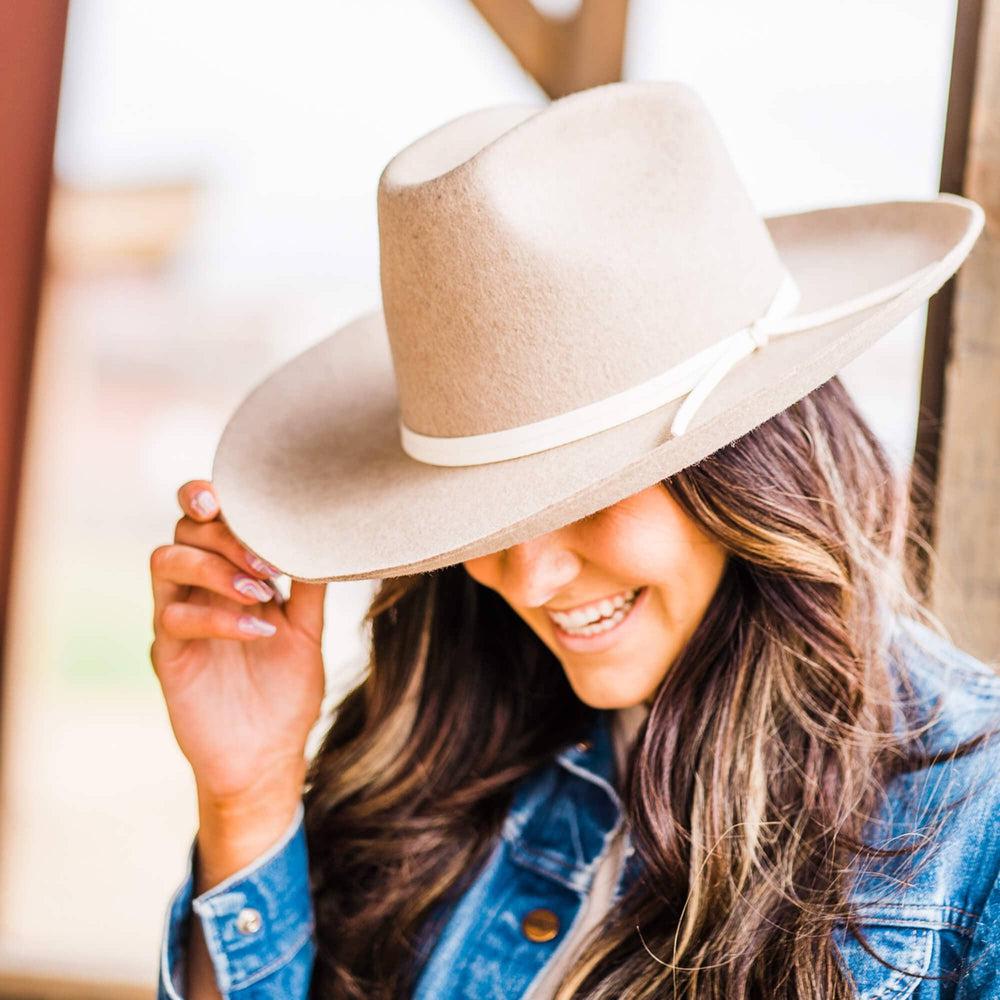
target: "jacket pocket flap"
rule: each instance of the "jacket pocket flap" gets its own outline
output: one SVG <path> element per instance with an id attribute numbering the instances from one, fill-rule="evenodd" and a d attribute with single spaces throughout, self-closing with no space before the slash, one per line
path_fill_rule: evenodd
<path id="1" fill-rule="evenodd" d="M 877 920 L 870 923 L 862 919 L 860 930 L 869 948 L 874 954 L 870 954 L 854 934 L 847 934 L 842 926 L 836 929 L 834 938 L 858 992 L 859 1000 L 903 1000 L 912 996 L 931 966 L 939 931 L 931 927 Z"/>

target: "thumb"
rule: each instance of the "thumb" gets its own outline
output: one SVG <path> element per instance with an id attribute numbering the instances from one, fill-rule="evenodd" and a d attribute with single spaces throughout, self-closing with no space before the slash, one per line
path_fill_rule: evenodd
<path id="1" fill-rule="evenodd" d="M 292 579 L 289 597 L 285 603 L 284 610 L 289 622 L 295 627 L 302 630 L 317 641 L 321 638 L 324 621 L 324 611 L 327 582 L 310 583 Z"/>

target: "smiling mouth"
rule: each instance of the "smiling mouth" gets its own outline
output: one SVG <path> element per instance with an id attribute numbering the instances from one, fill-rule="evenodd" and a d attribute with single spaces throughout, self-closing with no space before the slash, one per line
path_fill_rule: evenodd
<path id="1" fill-rule="evenodd" d="M 615 627 L 628 615 L 644 587 L 640 587 L 624 591 L 610 598 L 567 612 L 546 611 L 550 619 L 561 631 L 568 635 L 586 637 L 609 631 Z"/>

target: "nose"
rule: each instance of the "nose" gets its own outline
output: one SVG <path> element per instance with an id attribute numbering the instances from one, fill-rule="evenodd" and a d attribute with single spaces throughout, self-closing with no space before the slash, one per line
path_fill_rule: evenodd
<path id="1" fill-rule="evenodd" d="M 510 604 L 526 607 L 537 607 L 545 604 L 579 575 L 582 563 L 578 555 L 564 543 L 561 532 L 553 531 L 504 550 L 501 563 L 501 592 Z"/>

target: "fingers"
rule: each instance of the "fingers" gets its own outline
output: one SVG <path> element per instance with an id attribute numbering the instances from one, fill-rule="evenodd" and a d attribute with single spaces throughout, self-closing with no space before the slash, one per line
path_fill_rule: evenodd
<path id="1" fill-rule="evenodd" d="M 260 559 L 237 540 L 223 520 L 216 518 L 200 524 L 186 515 L 175 524 L 174 543 L 198 547 L 217 553 L 256 578 L 261 579 L 279 573 L 276 569 Z"/>
<path id="2" fill-rule="evenodd" d="M 154 607 L 163 607 L 178 600 L 180 594 L 179 587 L 196 586 L 244 604 L 265 603 L 275 596 L 274 590 L 265 582 L 238 568 L 228 559 L 214 552 L 199 547 L 181 544 L 160 546 L 152 552 L 150 562 L 153 579 Z"/>
<path id="3" fill-rule="evenodd" d="M 191 480 L 178 489 L 177 499 L 183 513 L 176 526 L 174 543 L 160 546 L 151 553 L 150 564 L 154 603 L 153 627 L 155 636 L 151 652 L 155 665 L 158 657 L 171 655 L 192 639 L 223 638 L 254 640 L 276 634 L 282 617 L 272 611 L 263 617 L 223 605 L 190 603 L 191 587 L 198 587 L 243 605 L 269 604 L 272 608 L 284 601 L 279 591 L 262 578 L 278 574 L 278 570 L 262 560 L 238 542 L 224 521 L 212 484 L 205 480 Z"/>
<path id="4" fill-rule="evenodd" d="M 317 641 L 321 638 L 323 627 L 326 586 L 326 582 L 310 583 L 292 579 L 289 597 L 285 604 L 285 612 L 290 623 Z"/>
<path id="5" fill-rule="evenodd" d="M 164 607 L 160 619 L 164 635 L 172 639 L 189 640 L 214 638 L 223 639 L 253 640 L 273 636 L 277 630 L 275 625 L 249 613 L 212 605 L 194 605 L 187 602 L 169 603 Z"/>
<path id="6" fill-rule="evenodd" d="M 248 569 L 259 578 L 279 575 L 280 571 L 237 541 L 221 516 L 220 508 L 213 486 L 209 481 L 197 479 L 183 484 L 177 492 L 177 500 L 184 514 L 175 527 L 175 542 L 203 545 L 202 538 L 207 539 L 215 550 L 231 559 L 235 564 Z M 196 533 L 190 529 L 195 525 L 208 525 L 207 532 Z M 279 591 L 276 595 L 280 604 L 283 599 Z"/>
<path id="7" fill-rule="evenodd" d="M 177 496 L 178 502 L 185 515 L 198 522 L 212 521 L 219 513 L 219 505 L 212 484 L 205 480 L 193 480 L 184 484 L 178 489 Z"/>

